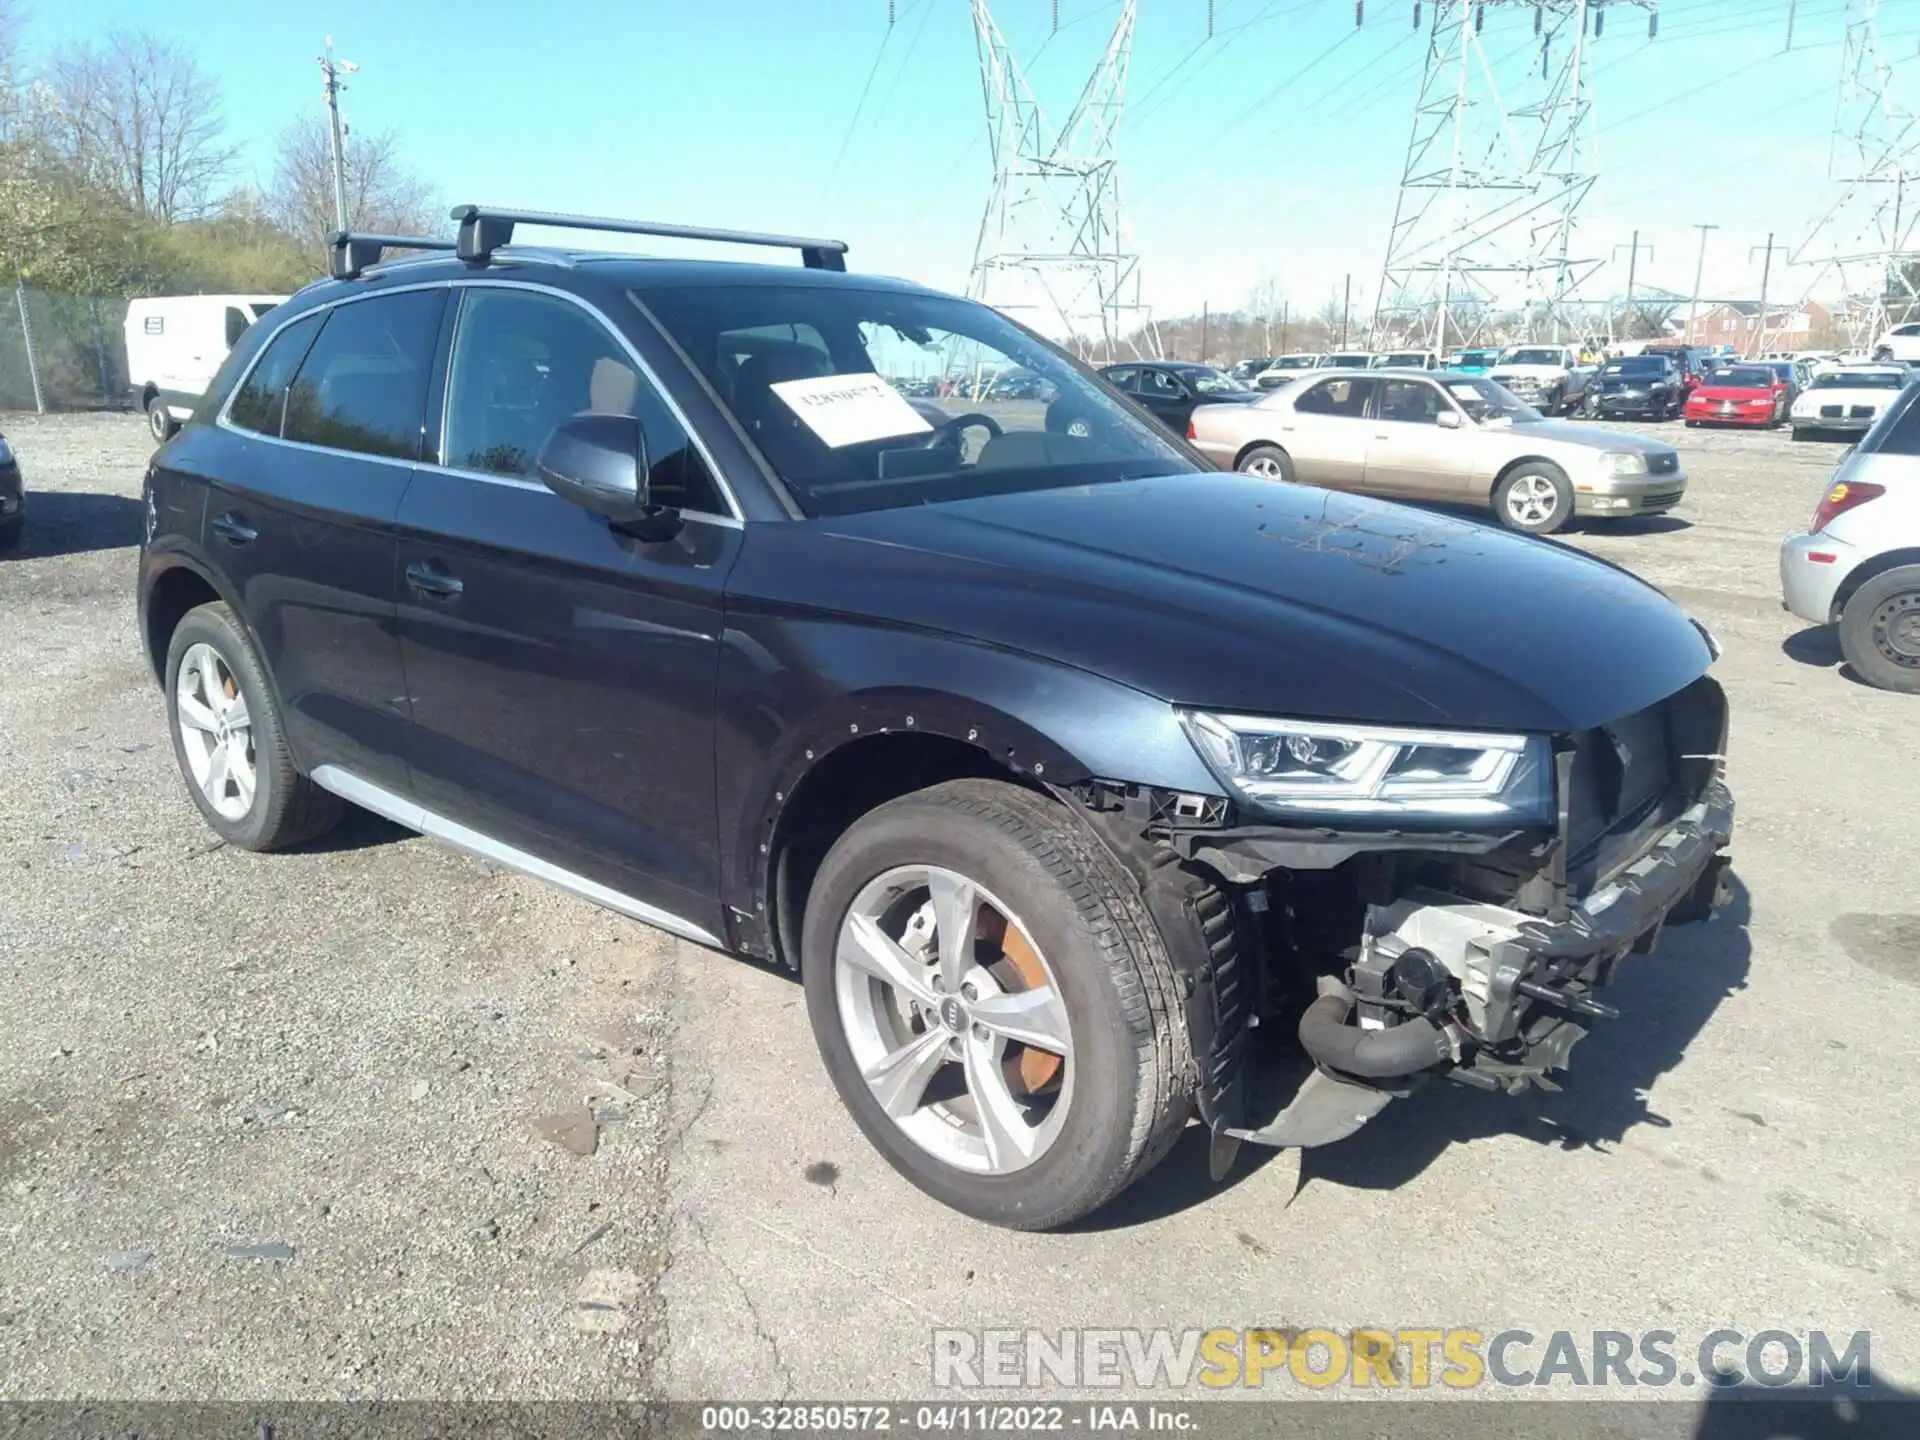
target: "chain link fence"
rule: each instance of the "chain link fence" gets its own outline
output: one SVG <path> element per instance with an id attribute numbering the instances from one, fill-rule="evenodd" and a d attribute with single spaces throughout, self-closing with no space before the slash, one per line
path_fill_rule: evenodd
<path id="1" fill-rule="evenodd" d="M 127 405 L 127 366 L 123 330 L 126 302 L 119 297 L 51 292 L 16 282 L 0 288 L 0 410 L 62 410 L 116 408 Z"/>

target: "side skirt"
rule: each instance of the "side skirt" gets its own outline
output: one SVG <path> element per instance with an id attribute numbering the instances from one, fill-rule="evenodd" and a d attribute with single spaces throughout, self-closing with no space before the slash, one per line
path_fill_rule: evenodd
<path id="1" fill-rule="evenodd" d="M 405 827 L 484 860 L 518 872 L 699 945 L 718 950 L 727 949 L 720 939 L 689 921 L 443 817 L 414 801 L 371 783 L 336 765 L 317 766 L 309 778 L 313 783 L 347 801 Z"/>

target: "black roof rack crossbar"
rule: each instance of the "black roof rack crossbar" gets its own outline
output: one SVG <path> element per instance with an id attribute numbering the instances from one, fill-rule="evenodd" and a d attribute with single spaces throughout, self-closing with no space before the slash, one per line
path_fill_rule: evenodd
<path id="1" fill-rule="evenodd" d="M 719 242 L 799 250 L 806 268 L 844 272 L 848 245 L 842 241 L 641 221 L 530 211 L 516 211 L 476 205 L 460 205 L 451 210 L 451 218 L 459 222 L 457 247 L 460 258 L 470 262 L 486 262 L 496 249 L 511 242 L 515 224 L 523 224 Z"/>
<path id="2" fill-rule="evenodd" d="M 329 274 L 336 280 L 357 279 L 366 269 L 380 262 L 386 249 L 411 249 L 427 251 L 454 251 L 456 241 L 443 238 L 358 233 L 336 230 L 328 238 Z"/>

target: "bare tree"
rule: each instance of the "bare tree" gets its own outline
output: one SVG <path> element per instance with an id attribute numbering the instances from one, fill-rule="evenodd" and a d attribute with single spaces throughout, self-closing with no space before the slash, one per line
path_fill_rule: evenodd
<path id="1" fill-rule="evenodd" d="M 151 34 L 114 29 L 100 43 L 74 45 L 55 55 L 47 75 L 52 97 L 52 143 L 67 165 L 122 199 L 136 214 L 168 224 L 207 212 L 238 153 L 227 144 L 218 88 L 183 48 Z"/>
<path id="2" fill-rule="evenodd" d="M 350 134 L 344 151 L 348 225 L 354 229 L 404 234 L 435 234 L 443 225 L 430 186 L 406 169 L 399 157 L 397 136 L 390 129 L 365 135 Z M 326 120 L 316 114 L 293 122 L 281 133 L 274 175 L 266 200 L 275 222 L 306 245 L 319 251 L 336 225 L 330 139 Z"/>

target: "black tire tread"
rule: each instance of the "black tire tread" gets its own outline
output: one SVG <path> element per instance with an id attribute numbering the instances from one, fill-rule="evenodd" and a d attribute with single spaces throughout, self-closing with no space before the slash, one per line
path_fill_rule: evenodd
<path id="1" fill-rule="evenodd" d="M 998 780 L 959 780 L 935 786 L 912 797 L 987 821 L 1026 851 L 1058 882 L 1094 936 L 1099 955 L 1113 977 L 1140 1064 L 1140 1079 L 1126 1161 L 1108 1177 L 1106 1192 L 1071 1215 L 1033 1217 L 1035 1228 L 1052 1228 L 1104 1204 L 1166 1155 L 1184 1128 L 1190 1112 L 1196 1074 L 1185 1024 L 1178 976 L 1143 900 L 1105 848 L 1053 799 Z"/>
<path id="2" fill-rule="evenodd" d="M 1848 599 L 1839 619 L 1838 636 L 1842 650 L 1849 664 L 1860 677 L 1878 688 L 1901 693 L 1920 693 L 1920 675 L 1887 660 L 1874 649 L 1867 631 L 1873 610 L 1893 595 L 1920 588 L 1920 565 L 1907 565 L 1886 570 L 1864 582 Z"/>

